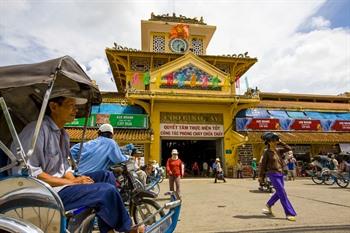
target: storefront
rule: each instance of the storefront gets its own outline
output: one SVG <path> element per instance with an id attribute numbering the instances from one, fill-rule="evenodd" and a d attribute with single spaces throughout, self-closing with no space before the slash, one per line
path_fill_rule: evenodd
<path id="1" fill-rule="evenodd" d="M 261 135 L 267 131 L 273 131 L 279 134 L 280 138 L 291 146 L 294 154 L 297 160 L 305 162 L 309 162 L 313 156 L 320 154 L 333 154 L 346 153 L 350 140 L 350 97 L 346 96 L 325 96 L 313 95 L 291 94 L 269 93 L 260 93 L 261 102 L 255 108 L 245 109 L 238 113 L 235 119 L 235 129 L 248 138 L 247 144 L 238 148 L 238 153 L 243 163 L 249 166 L 253 157 L 260 158 L 265 147 L 261 139 Z"/>

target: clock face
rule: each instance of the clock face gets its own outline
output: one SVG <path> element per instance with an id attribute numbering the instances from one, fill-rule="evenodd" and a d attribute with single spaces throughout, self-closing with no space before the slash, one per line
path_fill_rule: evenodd
<path id="1" fill-rule="evenodd" d="M 178 53 L 182 53 L 186 51 L 187 51 L 188 47 L 188 42 L 183 39 L 179 38 L 175 38 L 170 41 L 170 49 L 174 52 Z"/>

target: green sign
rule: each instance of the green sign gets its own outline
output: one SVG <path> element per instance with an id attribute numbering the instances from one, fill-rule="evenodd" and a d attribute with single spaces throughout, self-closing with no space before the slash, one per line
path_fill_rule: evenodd
<path id="1" fill-rule="evenodd" d="M 94 114 L 89 117 L 87 125 L 89 127 L 97 127 L 105 123 L 108 123 L 117 128 L 148 128 L 148 116 L 144 114 Z M 72 122 L 67 124 L 64 126 L 73 127 L 83 127 L 85 122 L 85 118 L 77 118 Z"/>
<path id="2" fill-rule="evenodd" d="M 226 151 L 225 149 L 225 154 L 232 154 L 232 150 L 231 149 L 227 149 Z"/>

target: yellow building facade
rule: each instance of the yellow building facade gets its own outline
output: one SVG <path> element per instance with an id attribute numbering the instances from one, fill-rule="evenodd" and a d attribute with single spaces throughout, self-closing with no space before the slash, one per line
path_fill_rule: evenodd
<path id="1" fill-rule="evenodd" d="M 249 57 L 247 53 L 222 56 L 206 55 L 206 49 L 217 27 L 204 24 L 202 17 L 198 20 L 174 15 L 170 16 L 166 15 L 158 16 L 152 14 L 150 19 L 141 22 L 142 42 L 142 50 L 131 49 L 115 44 L 115 48 L 106 48 L 106 54 L 118 89 L 119 95 L 124 93 L 127 104 L 141 106 L 149 116 L 150 124 L 149 131 L 150 139 L 149 143 L 144 143 L 144 148 L 146 160 L 157 160 L 160 164 L 164 164 L 170 155 L 170 150 L 174 148 L 179 150 L 181 159 L 186 163 L 209 161 L 218 157 L 222 160 L 226 169 L 232 168 L 237 158 L 236 153 L 237 147 L 246 142 L 247 138 L 232 130 L 232 120 L 237 112 L 243 109 L 252 107 L 259 103 L 259 97 L 255 92 L 248 95 L 237 95 L 235 83 L 258 59 Z"/>

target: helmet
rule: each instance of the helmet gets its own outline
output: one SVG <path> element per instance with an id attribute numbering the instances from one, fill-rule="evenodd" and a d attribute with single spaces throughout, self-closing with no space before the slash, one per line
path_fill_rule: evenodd
<path id="1" fill-rule="evenodd" d="M 275 133 L 271 132 L 266 132 L 262 134 L 261 138 L 263 141 L 268 142 L 273 140 L 278 141 L 279 139 L 279 135 Z"/>

